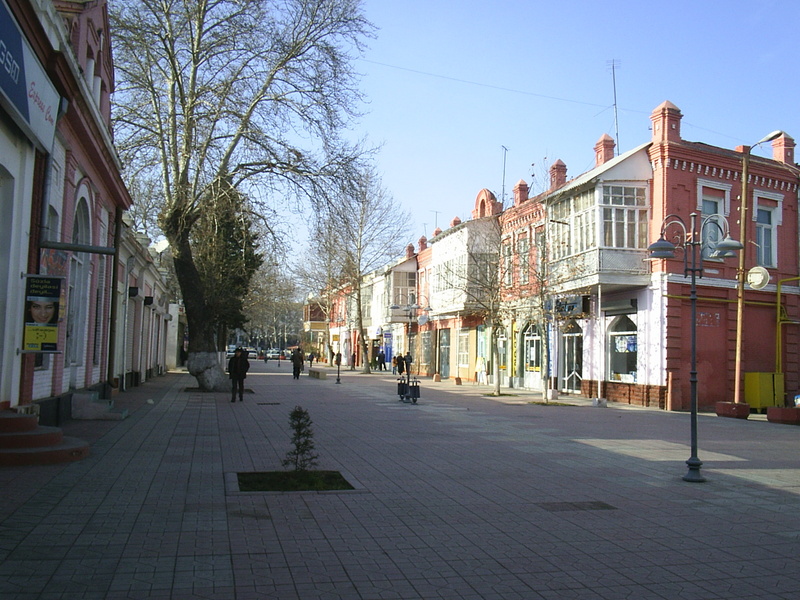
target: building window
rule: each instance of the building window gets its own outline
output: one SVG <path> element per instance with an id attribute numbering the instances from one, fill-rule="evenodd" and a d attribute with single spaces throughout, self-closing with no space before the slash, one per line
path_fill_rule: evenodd
<path id="1" fill-rule="evenodd" d="M 777 263 L 775 253 L 775 238 L 776 230 L 773 223 L 773 210 L 758 207 L 756 217 L 756 233 L 757 255 L 757 264 L 764 267 L 775 267 Z"/>
<path id="2" fill-rule="evenodd" d="M 702 238 L 702 259 L 709 260 L 713 251 L 720 239 L 721 230 L 713 223 L 720 223 L 715 219 L 706 221 L 706 218 L 712 215 L 721 215 L 721 200 L 714 197 L 705 196 L 702 201 L 702 218 L 701 225 L 706 222 L 706 225 L 702 230 L 701 234 Z"/>
<path id="3" fill-rule="evenodd" d="M 520 284 L 524 285 L 529 283 L 529 254 L 530 250 L 529 245 L 529 241 L 527 235 L 524 235 L 519 238 L 517 244 L 518 254 L 519 280 Z"/>
<path id="4" fill-rule="evenodd" d="M 571 250 L 571 235 L 572 229 L 570 221 L 570 206 L 568 201 L 564 201 L 553 205 L 549 222 L 548 231 L 551 237 L 551 252 L 554 259 L 559 259 L 568 255 Z"/>
<path id="5" fill-rule="evenodd" d="M 513 266 L 512 253 L 512 248 L 509 240 L 502 245 L 503 261 L 503 282 L 505 286 L 512 286 L 512 270 Z"/>
<path id="6" fill-rule="evenodd" d="M 603 187 L 603 243 L 605 247 L 642 249 L 648 246 L 648 227 L 646 190 L 642 188 L 629 186 L 614 186 L 608 185 Z"/>
<path id="7" fill-rule="evenodd" d="M 411 305 L 416 303 L 416 272 L 393 271 L 393 296 L 391 304 L 402 305 Z"/>
<path id="8" fill-rule="evenodd" d="M 608 378 L 612 381 L 619 381 L 625 383 L 635 383 L 637 379 L 637 326 L 628 316 L 622 315 L 615 318 L 608 330 Z"/>
<path id="9" fill-rule="evenodd" d="M 421 363 L 428 366 L 428 370 L 430 371 L 432 366 L 432 346 L 431 331 L 424 331 L 420 334 L 421 338 L 421 350 L 422 354 L 421 359 Z"/>
<path id="10" fill-rule="evenodd" d="M 460 367 L 469 368 L 469 331 L 459 331 L 458 340 L 458 366 Z"/>
<path id="11" fill-rule="evenodd" d="M 594 189 L 576 196 L 574 203 L 574 209 L 575 213 L 573 222 L 574 230 L 574 249 L 576 253 L 582 252 L 596 247 L 595 232 L 595 221 L 596 207 L 594 203 Z"/>

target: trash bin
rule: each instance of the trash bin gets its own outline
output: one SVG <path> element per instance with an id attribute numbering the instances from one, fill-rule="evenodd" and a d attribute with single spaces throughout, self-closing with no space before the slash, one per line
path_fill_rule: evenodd
<path id="1" fill-rule="evenodd" d="M 402 378 L 397 380 L 397 393 L 401 399 L 406 397 L 408 394 L 408 385 L 405 380 Z"/>
<path id="2" fill-rule="evenodd" d="M 420 398 L 420 387 L 418 379 L 414 379 L 410 384 L 409 394 L 411 398 L 414 403 Z"/>

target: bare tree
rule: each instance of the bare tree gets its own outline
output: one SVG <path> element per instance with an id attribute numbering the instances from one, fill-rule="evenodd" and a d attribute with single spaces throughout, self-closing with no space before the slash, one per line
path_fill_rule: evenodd
<path id="1" fill-rule="evenodd" d="M 363 311 L 365 301 L 371 301 L 371 298 L 362 298 L 362 283 L 366 275 L 401 253 L 409 238 L 410 216 L 394 202 L 373 170 L 365 167 L 361 171 L 361 176 L 340 187 L 337 199 L 321 218 L 325 221 L 322 231 L 327 231 L 329 236 L 331 257 L 337 262 L 341 275 L 333 281 L 339 281 L 342 288 L 351 290 L 356 314 L 356 327 L 359 333 L 359 343 L 362 355 L 365 359 L 368 355 L 367 340 Z M 363 372 L 370 373 L 369 360 L 364 360 Z"/>
<path id="2" fill-rule="evenodd" d="M 115 113 L 116 138 L 130 173 L 156 173 L 164 191 L 159 223 L 171 247 L 188 319 L 189 355 L 187 366 L 203 389 L 225 389 L 226 383 L 218 361 L 218 319 L 206 295 L 206 283 L 195 262 L 194 229 L 208 202 L 214 202 L 213 188 L 223 182 L 269 211 L 270 202 L 286 207 L 292 198 L 318 200 L 349 168 L 362 150 L 343 141 L 339 133 L 355 115 L 354 108 L 360 99 L 350 61 L 373 29 L 363 16 L 359 0 L 288 0 L 278 3 L 261 0 L 117 0 L 111 16 L 118 78 Z"/>
<path id="3" fill-rule="evenodd" d="M 282 271 L 277 264 L 265 262 L 254 276 L 244 302 L 244 314 L 248 320 L 244 328 L 250 335 L 261 333 L 263 337 L 270 341 L 271 347 L 280 347 L 281 331 L 298 332 L 302 326 L 300 292 L 295 282 Z"/>
<path id="4" fill-rule="evenodd" d="M 300 262 L 295 270 L 295 275 L 300 284 L 307 292 L 306 297 L 312 297 L 325 318 L 325 337 L 326 353 L 329 360 L 333 360 L 333 351 L 330 345 L 330 322 L 332 315 L 335 294 L 341 290 L 344 277 L 340 254 L 339 240 L 333 219 L 322 218 L 316 221 L 312 229 L 310 244 L 311 259 Z"/>

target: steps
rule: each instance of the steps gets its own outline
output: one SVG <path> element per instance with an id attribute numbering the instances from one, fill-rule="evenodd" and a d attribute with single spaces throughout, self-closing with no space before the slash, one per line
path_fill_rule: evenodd
<path id="1" fill-rule="evenodd" d="M 24 466 L 56 464 L 81 460 L 89 455 L 89 444 L 76 438 L 64 436 L 61 428 L 38 425 L 38 416 L 34 414 L 21 414 L 11 410 L 2 410 L 0 414 L 0 466 Z"/>

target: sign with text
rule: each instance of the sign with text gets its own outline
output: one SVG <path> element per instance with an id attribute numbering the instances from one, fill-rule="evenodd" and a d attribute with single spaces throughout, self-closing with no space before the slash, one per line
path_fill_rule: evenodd
<path id="1" fill-rule="evenodd" d="M 28 275 L 26 280 L 25 295 L 25 307 L 23 341 L 23 352 L 40 352 L 55 353 L 60 352 L 58 345 L 62 286 L 64 278 L 58 277 L 35 275 Z"/>
<path id="2" fill-rule="evenodd" d="M 4 0 L 0 4 L 0 102 L 25 133 L 46 151 L 50 151 L 53 144 L 56 120 L 60 102 L 60 96 L 33 51 Z"/>

